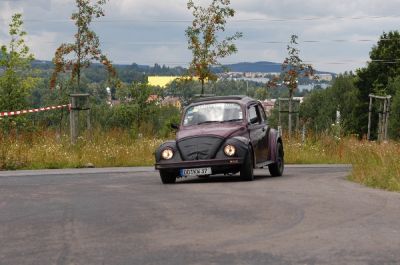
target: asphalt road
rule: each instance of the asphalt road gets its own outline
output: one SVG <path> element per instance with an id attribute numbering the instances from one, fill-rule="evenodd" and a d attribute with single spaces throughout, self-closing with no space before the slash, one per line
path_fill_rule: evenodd
<path id="1" fill-rule="evenodd" d="M 156 172 L 151 168 L 92 169 L 0 172 L 0 264 L 86 264 L 152 264 L 156 265 L 201 264 L 400 264 L 400 194 L 370 189 L 345 180 L 351 169 L 345 166 L 289 166 L 282 177 L 269 177 L 266 171 L 256 170 L 256 181 L 243 183 L 234 177 L 216 177 L 208 179 L 191 178 L 174 185 L 162 185 Z"/>

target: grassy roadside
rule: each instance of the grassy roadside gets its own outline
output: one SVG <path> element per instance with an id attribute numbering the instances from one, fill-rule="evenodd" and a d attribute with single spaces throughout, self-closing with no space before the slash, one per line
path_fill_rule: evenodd
<path id="1" fill-rule="evenodd" d="M 309 140 L 303 143 L 297 139 L 287 140 L 285 148 L 286 163 L 293 163 L 305 164 L 316 163 L 344 163 L 353 165 L 353 169 L 348 179 L 371 187 L 384 189 L 392 191 L 400 191 L 400 143 L 396 142 L 379 143 L 366 141 L 360 141 L 351 137 L 338 140 L 331 137 L 322 135 L 314 138 L 314 140 Z"/>
<path id="2" fill-rule="evenodd" d="M 11 139 L 1 139 L 0 146 L 0 170 L 29 169 L 58 168 L 80 168 L 90 163 L 98 167 L 140 166 L 149 166 L 154 164 L 154 151 L 163 140 L 147 138 L 137 139 L 132 139 L 128 132 L 116 130 L 107 133 L 97 132 L 91 137 L 91 140 L 85 140 L 89 137 L 80 138 L 75 146 L 71 145 L 69 137 L 65 136 L 60 137 L 53 133 L 38 134 Z"/>
<path id="3" fill-rule="evenodd" d="M 72 168 L 83 167 L 90 162 L 98 167 L 139 166 L 150 166 L 154 164 L 153 152 L 163 140 L 151 138 L 132 139 L 127 131 L 116 130 L 107 133 L 101 132 L 95 132 L 90 141 L 81 138 L 77 145 L 73 146 L 69 143 L 69 138 L 65 136 L 58 137 L 55 133 L 50 132 L 16 137 L 8 137 L 0 136 L 0 170 L 58 168 Z M 287 164 L 334 163 L 345 163 L 352 164 L 353 168 L 350 179 L 368 186 L 394 191 L 400 191 L 400 143 L 394 142 L 379 144 L 374 142 L 362 141 L 352 138 L 336 139 L 330 136 L 322 135 L 308 139 L 304 144 L 299 138 L 285 139 L 285 159 Z"/>

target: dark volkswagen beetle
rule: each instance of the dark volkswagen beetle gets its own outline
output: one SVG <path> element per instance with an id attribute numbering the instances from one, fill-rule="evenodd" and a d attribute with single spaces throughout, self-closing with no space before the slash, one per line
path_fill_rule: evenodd
<path id="1" fill-rule="evenodd" d="M 271 176 L 281 176 L 284 169 L 284 155 L 282 139 L 276 130 L 269 127 L 264 109 L 258 101 L 245 96 L 225 96 L 218 97 L 203 98 L 186 107 L 176 136 L 176 140 L 163 143 L 157 150 L 155 154 L 156 160 L 155 168 L 159 170 L 161 179 L 164 184 L 175 183 L 177 178 L 189 176 L 207 176 L 217 174 L 227 174 L 240 172 L 240 177 L 244 180 L 254 180 L 253 169 L 268 166 Z"/>

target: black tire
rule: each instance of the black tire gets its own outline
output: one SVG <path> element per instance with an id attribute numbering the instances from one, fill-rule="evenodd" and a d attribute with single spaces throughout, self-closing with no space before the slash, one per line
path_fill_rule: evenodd
<path id="1" fill-rule="evenodd" d="M 272 164 L 268 165 L 268 166 L 271 176 L 275 177 L 276 176 L 282 176 L 284 169 L 284 156 L 283 145 L 279 142 L 278 141 L 277 148 L 277 153 L 276 162 Z"/>
<path id="2" fill-rule="evenodd" d="M 161 179 L 161 180 L 163 184 L 174 184 L 176 181 L 176 175 L 175 175 L 172 173 L 161 170 L 159 171 Z"/>
<path id="3" fill-rule="evenodd" d="M 245 181 L 253 181 L 254 179 L 253 156 L 251 148 L 249 148 L 249 150 L 247 154 L 244 162 L 240 170 L 240 178 Z"/>

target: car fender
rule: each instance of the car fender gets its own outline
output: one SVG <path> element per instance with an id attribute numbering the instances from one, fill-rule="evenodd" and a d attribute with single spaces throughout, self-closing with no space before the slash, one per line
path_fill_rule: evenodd
<path id="1" fill-rule="evenodd" d="M 237 136 L 226 139 L 225 141 L 222 145 L 218 151 L 215 158 L 220 159 L 227 158 L 227 157 L 224 153 L 223 149 L 227 144 L 231 144 L 235 146 L 237 148 L 237 152 L 235 156 L 233 157 L 240 157 L 244 158 L 246 155 L 248 151 L 249 146 L 249 142 L 250 142 L 248 138 L 240 136 Z"/>
<path id="2" fill-rule="evenodd" d="M 174 155 L 171 160 L 168 160 L 168 162 L 175 162 L 182 161 L 182 159 L 176 144 L 176 141 L 172 140 L 165 142 L 158 147 L 155 153 L 155 159 L 157 163 L 161 161 L 166 161 L 161 158 L 161 153 L 164 149 L 169 148 L 173 149 Z"/>
<path id="3" fill-rule="evenodd" d="M 268 160 L 272 161 L 276 161 L 277 151 L 277 147 L 279 141 L 282 145 L 283 147 L 283 142 L 281 137 L 276 129 L 272 129 L 269 131 L 268 148 Z"/>

